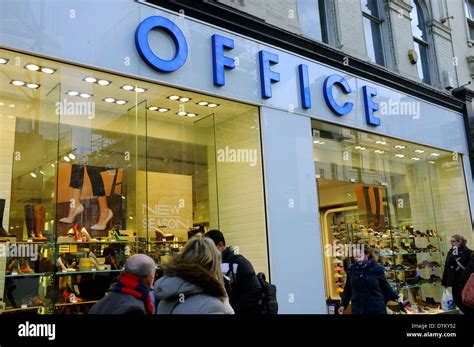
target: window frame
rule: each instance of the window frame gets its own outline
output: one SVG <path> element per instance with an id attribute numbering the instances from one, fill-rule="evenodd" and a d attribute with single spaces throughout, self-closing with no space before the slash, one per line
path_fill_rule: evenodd
<path id="1" fill-rule="evenodd" d="M 360 0 L 360 5 L 361 3 L 362 20 L 367 19 L 371 24 L 376 22 L 380 36 L 380 44 L 382 51 L 383 64 L 378 63 L 375 58 L 375 61 L 370 58 L 368 51 L 367 33 L 363 22 L 364 39 L 367 54 L 371 62 L 385 68 L 393 69 L 393 61 L 389 53 L 391 51 L 388 45 L 391 40 L 391 34 L 388 21 L 389 21 L 389 17 L 386 15 L 385 0 L 375 0 L 376 2 L 378 17 L 370 13 L 364 8 L 363 3 L 364 0 Z M 374 41 L 372 34 L 372 42 Z"/>

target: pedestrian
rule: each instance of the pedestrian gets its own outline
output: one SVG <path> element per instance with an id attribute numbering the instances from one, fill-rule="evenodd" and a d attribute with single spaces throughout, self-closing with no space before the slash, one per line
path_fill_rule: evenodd
<path id="1" fill-rule="evenodd" d="M 399 298 L 398 294 L 393 290 L 387 280 L 384 267 L 374 261 L 372 255 L 373 249 L 367 245 L 363 244 L 359 244 L 352 248 L 354 253 L 353 256 L 353 263 L 349 266 L 347 274 L 346 282 L 342 296 L 341 305 L 337 312 L 342 315 L 351 301 L 352 303 L 352 314 L 387 314 L 386 303 L 391 300 L 397 301 Z"/>
<path id="2" fill-rule="evenodd" d="M 251 263 L 244 256 L 235 253 L 235 250 L 231 247 L 227 247 L 223 233 L 218 230 L 209 230 L 204 236 L 211 239 L 222 254 L 222 271 L 225 276 L 230 278 L 230 302 L 236 314 L 249 314 L 253 315 L 262 313 L 262 307 L 260 303 L 262 296 L 262 288 Z"/>
<path id="3" fill-rule="evenodd" d="M 177 254 L 167 263 L 163 265 L 163 276 L 155 284 L 154 288 L 155 295 L 158 301 L 157 314 L 233 314 L 234 312 L 230 304 L 224 287 L 223 276 L 220 268 L 221 256 L 212 241 L 198 234 L 189 240 L 181 254 Z"/>
<path id="4" fill-rule="evenodd" d="M 457 234 L 452 236 L 450 242 L 452 246 L 447 255 L 441 284 L 445 287 L 451 287 L 454 303 L 463 313 L 469 312 L 469 307 L 466 307 L 462 302 L 462 297 L 461 297 L 463 286 L 461 278 L 465 269 L 471 258 L 471 251 L 467 246 L 467 240 L 462 236 Z"/>
<path id="5" fill-rule="evenodd" d="M 153 283 L 156 269 L 156 265 L 152 258 L 143 254 L 137 254 L 130 257 L 125 265 L 124 272 L 120 277 L 117 283 L 113 285 L 110 293 L 98 302 L 90 309 L 89 314 L 152 314 L 154 310 L 152 299 L 149 293 Z"/>

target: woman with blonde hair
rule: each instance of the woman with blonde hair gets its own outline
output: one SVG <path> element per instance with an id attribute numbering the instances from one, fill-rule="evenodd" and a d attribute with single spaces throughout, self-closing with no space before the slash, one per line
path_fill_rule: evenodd
<path id="1" fill-rule="evenodd" d="M 467 246 L 467 240 L 462 236 L 457 234 L 452 236 L 450 242 L 452 247 L 449 251 L 446 258 L 442 280 L 442 285 L 445 287 L 452 287 L 452 293 L 454 302 L 459 309 L 464 313 L 466 313 L 471 310 L 462 303 L 462 297 L 461 297 L 463 286 L 461 278 L 466 267 L 470 260 L 471 255 L 471 251 Z"/>
<path id="2" fill-rule="evenodd" d="M 233 314 L 234 312 L 228 301 L 228 297 L 224 288 L 223 276 L 220 268 L 221 256 L 219 251 L 211 239 L 196 235 L 187 244 L 182 253 L 175 255 L 168 263 L 163 265 L 164 276 L 155 283 L 154 292 L 159 303 L 156 312 L 158 314 Z"/>

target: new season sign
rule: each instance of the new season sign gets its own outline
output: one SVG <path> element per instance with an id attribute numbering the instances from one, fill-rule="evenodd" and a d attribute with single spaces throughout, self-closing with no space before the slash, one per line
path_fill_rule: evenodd
<path id="1" fill-rule="evenodd" d="M 158 71 L 170 73 L 179 69 L 186 63 L 188 52 L 188 45 L 184 35 L 177 25 L 168 19 L 160 16 L 151 16 L 142 21 L 136 29 L 135 42 L 139 55 L 150 67 Z M 216 87 L 225 87 L 225 71 L 235 69 L 235 60 L 231 56 L 225 55 L 226 51 L 231 51 L 234 47 L 234 39 L 216 34 L 211 36 L 212 46 L 211 50 L 213 69 L 213 82 Z M 343 103 L 337 100 L 334 94 L 334 88 L 339 88 L 343 94 L 351 94 L 353 91 L 345 78 L 339 74 L 331 74 L 324 79 L 322 91 L 326 104 L 335 115 L 342 116 L 349 114 L 353 108 L 353 103 L 348 101 Z M 272 84 L 280 83 L 280 74 L 276 71 L 279 58 L 277 54 L 260 49 L 258 56 L 260 75 L 261 95 L 264 100 L 272 97 Z M 176 52 L 173 58 L 168 60 L 162 59 L 151 50 L 148 40 L 149 32 L 154 29 L 161 29 L 171 37 L 176 47 Z M 377 89 L 371 86 L 366 85 L 361 88 L 363 94 L 365 118 L 368 125 L 377 126 L 381 124 L 380 119 L 373 114 L 379 109 L 379 104 L 374 102 L 372 98 L 377 95 Z M 298 76 L 301 100 L 301 104 L 304 109 L 312 108 L 308 66 L 301 63 L 298 67 Z"/>

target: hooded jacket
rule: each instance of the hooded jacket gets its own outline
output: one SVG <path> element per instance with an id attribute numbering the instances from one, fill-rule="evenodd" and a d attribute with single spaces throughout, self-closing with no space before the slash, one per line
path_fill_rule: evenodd
<path id="1" fill-rule="evenodd" d="M 230 305 L 224 288 L 210 271 L 197 264 L 174 263 L 167 266 L 163 277 L 156 282 L 154 288 L 155 295 L 158 301 L 157 314 L 233 314 L 234 312 Z"/>

